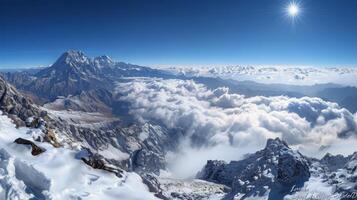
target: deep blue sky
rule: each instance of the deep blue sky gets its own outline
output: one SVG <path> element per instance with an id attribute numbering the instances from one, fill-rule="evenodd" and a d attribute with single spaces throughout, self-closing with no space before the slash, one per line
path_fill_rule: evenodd
<path id="1" fill-rule="evenodd" d="M 51 64 L 64 51 L 71 49 L 83 50 L 91 56 L 106 54 L 117 60 L 139 64 L 156 65 L 185 65 L 264 64 L 314 65 L 319 66 L 357 66 L 357 0 L 300 0 L 302 8 L 299 21 L 294 24 L 285 14 L 285 8 L 289 0 L 152 0 L 100 1 L 70 0 L 66 1 L 46 0 L 0 0 L 0 67 L 25 67 Z"/>

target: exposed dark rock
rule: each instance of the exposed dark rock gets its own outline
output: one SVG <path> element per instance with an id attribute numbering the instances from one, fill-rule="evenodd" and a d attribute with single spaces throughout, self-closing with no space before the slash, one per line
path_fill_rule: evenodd
<path id="1" fill-rule="evenodd" d="M 78 158 L 80 159 L 86 164 L 90 166 L 95 169 L 99 169 L 107 171 L 113 173 L 118 177 L 122 177 L 123 170 L 120 169 L 110 165 L 110 164 L 105 161 L 105 160 L 101 155 L 92 153 L 90 150 L 85 148 L 86 153 L 87 152 L 85 156 L 79 156 Z"/>
<path id="2" fill-rule="evenodd" d="M 62 146 L 58 141 L 56 136 L 52 130 L 53 129 L 48 129 L 46 133 L 45 132 L 44 141 L 49 143 L 56 148 L 58 148 Z"/>
<path id="3" fill-rule="evenodd" d="M 34 142 L 21 138 L 17 138 L 14 142 L 18 144 L 29 145 L 30 145 L 32 149 L 31 154 L 34 156 L 36 156 L 46 151 L 44 148 L 37 146 Z"/>
<path id="4" fill-rule="evenodd" d="M 228 186 L 232 186 L 234 176 L 231 175 L 239 173 L 240 168 L 235 168 L 227 167 L 227 163 L 223 161 L 215 160 L 208 160 L 206 165 L 205 165 L 204 169 L 197 174 L 197 177 L 201 179 L 217 183 L 224 184 Z M 231 163 L 234 162 L 233 160 Z"/>
<path id="5" fill-rule="evenodd" d="M 89 159 L 83 158 L 82 159 L 83 162 L 95 169 L 101 169 L 115 174 L 116 176 L 121 177 L 122 177 L 122 175 L 123 171 L 117 168 L 111 167 L 103 160 L 101 158 L 97 157 L 90 157 Z"/>
<path id="6" fill-rule="evenodd" d="M 44 128 L 46 127 L 46 123 L 45 120 L 41 119 L 43 118 L 35 117 L 29 117 L 31 118 L 27 118 L 25 122 L 25 123 L 27 127 L 36 128 Z"/>

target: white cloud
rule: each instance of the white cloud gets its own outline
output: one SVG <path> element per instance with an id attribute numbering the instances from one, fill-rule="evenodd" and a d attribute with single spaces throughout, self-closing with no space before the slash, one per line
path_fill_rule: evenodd
<path id="1" fill-rule="evenodd" d="M 192 81 L 152 79 L 138 79 L 127 83 L 120 83 L 117 88 L 123 95 L 120 100 L 131 102 L 130 113 L 138 120 L 142 122 L 151 121 L 156 121 L 170 128 L 183 129 L 186 136 L 182 143 L 182 151 L 176 154 L 176 160 L 202 157 L 202 162 L 208 159 L 217 159 L 221 157 L 227 160 L 239 158 L 244 153 L 248 153 L 244 149 L 259 149 L 264 147 L 267 138 L 280 137 L 296 148 L 311 156 L 320 156 L 327 151 L 329 146 L 336 146 L 336 141 L 344 141 L 344 138 L 355 138 L 356 132 L 356 117 L 346 109 L 340 107 L 335 103 L 327 102 L 320 99 L 307 97 L 301 98 L 291 98 L 282 96 L 276 97 L 257 97 L 247 98 L 238 94 L 230 94 L 227 88 L 219 88 L 215 90 L 209 90 L 205 86 Z M 318 151 L 322 147 L 326 147 L 324 151 Z"/>

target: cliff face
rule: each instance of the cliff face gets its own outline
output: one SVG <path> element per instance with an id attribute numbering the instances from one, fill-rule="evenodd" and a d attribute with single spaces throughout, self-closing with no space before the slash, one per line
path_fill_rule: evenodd
<path id="1" fill-rule="evenodd" d="M 24 126 L 27 119 L 31 117 L 45 118 L 47 114 L 46 112 L 42 110 L 32 103 L 32 101 L 25 97 L 20 93 L 12 86 L 7 83 L 4 79 L 4 78 L 0 76 L 0 109 L 3 113 L 4 114 L 8 115 L 14 121 L 17 126 Z"/>

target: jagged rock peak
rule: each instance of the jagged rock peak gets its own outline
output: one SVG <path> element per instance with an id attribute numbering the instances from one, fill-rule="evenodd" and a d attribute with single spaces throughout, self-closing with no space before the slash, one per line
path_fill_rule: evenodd
<path id="1" fill-rule="evenodd" d="M 282 151 L 290 150 L 290 149 L 287 143 L 279 138 L 278 137 L 274 139 L 268 139 L 266 145 L 265 149 L 264 149 L 265 151 L 269 150 L 273 152 Z"/>
<path id="2" fill-rule="evenodd" d="M 90 58 L 87 56 L 86 56 L 84 52 L 80 51 L 73 50 L 69 50 L 61 55 L 57 60 L 54 65 L 63 64 L 80 63 L 88 63 L 90 62 Z"/>
<path id="3" fill-rule="evenodd" d="M 93 59 L 87 56 L 84 52 L 75 50 L 69 50 L 61 55 L 53 65 L 53 66 L 57 67 L 70 66 L 72 67 L 77 66 L 89 65 L 95 67 L 107 67 L 114 66 L 116 62 L 112 60 L 109 56 L 105 55 L 100 56 L 96 57 Z"/>

